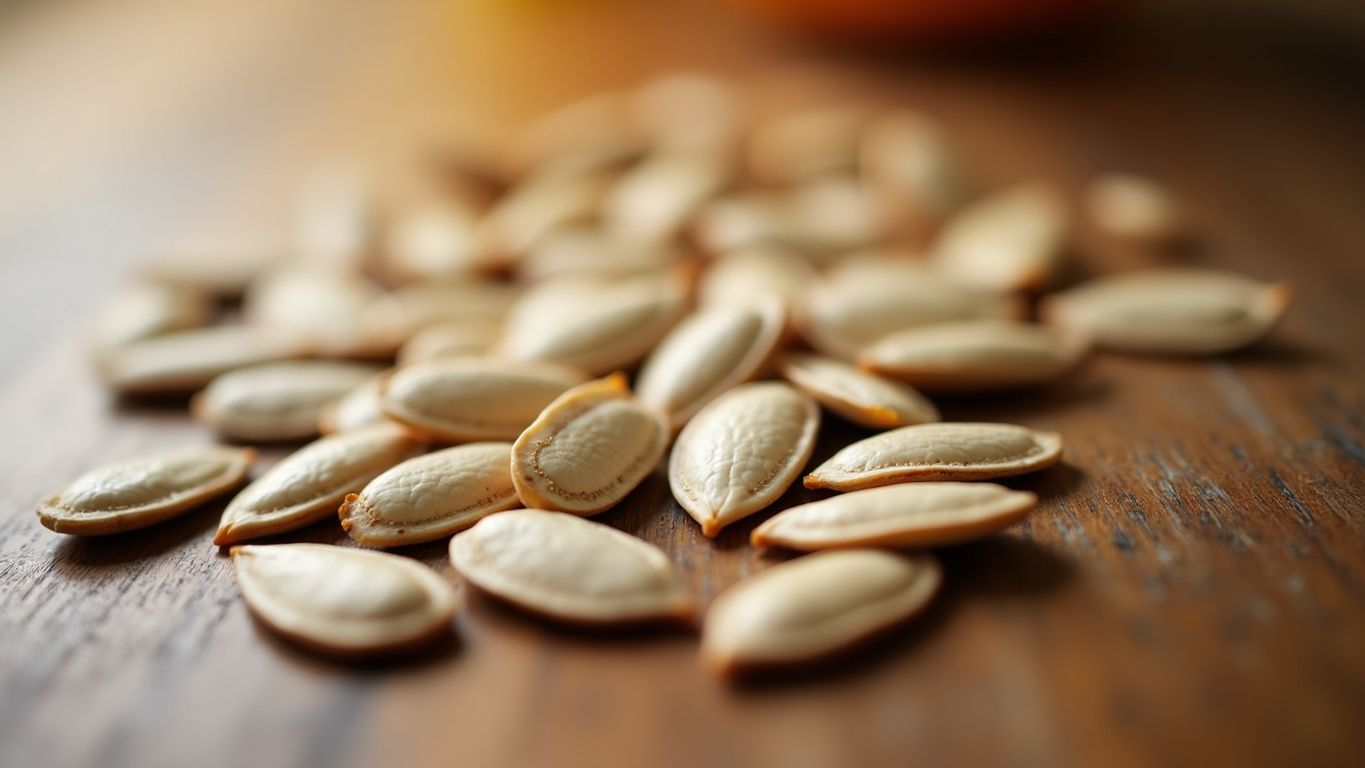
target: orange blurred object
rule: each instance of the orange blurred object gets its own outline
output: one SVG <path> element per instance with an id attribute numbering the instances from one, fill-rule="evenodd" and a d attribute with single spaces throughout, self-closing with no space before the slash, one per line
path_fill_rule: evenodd
<path id="1" fill-rule="evenodd" d="M 753 10 L 786 26 L 821 36 L 866 40 L 901 38 L 933 40 L 992 37 L 1088 19 L 1117 3 L 1113 0 L 727 0 L 733 4 Z"/>

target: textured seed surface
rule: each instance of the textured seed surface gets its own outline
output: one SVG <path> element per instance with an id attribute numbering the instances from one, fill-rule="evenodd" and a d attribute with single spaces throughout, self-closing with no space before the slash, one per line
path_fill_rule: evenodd
<path id="1" fill-rule="evenodd" d="M 263 546 L 241 546 L 231 549 L 240 593 L 252 612 L 271 629 L 303 645 L 325 653 L 356 657 L 410 648 L 450 631 L 456 604 L 452 586 L 432 570 L 410 559 L 378 552 L 316 544 L 300 543 Z"/>
<path id="2" fill-rule="evenodd" d="M 904 330 L 890 335 L 864 349 L 858 360 L 864 368 L 894 377 L 928 391 L 984 391 L 1038 385 L 1058 379 L 1075 367 L 1085 353 L 1088 345 L 1076 334 L 1068 334 L 1046 326 L 1014 322 L 986 320 L 934 325 Z"/>
<path id="3" fill-rule="evenodd" d="M 635 386 L 640 401 L 664 412 L 674 429 L 678 429 L 707 403 L 726 390 L 757 375 L 772 356 L 782 337 L 787 317 L 779 301 L 774 300 L 748 307 L 716 306 L 701 309 L 674 328 L 643 364 Z"/>
<path id="4" fill-rule="evenodd" d="M 1010 424 L 949 422 L 904 427 L 879 434 L 847 446 L 805 477 L 805 487 L 852 490 L 909 481 L 989 479 L 1032 472 L 1055 464 L 1061 457 L 1062 441 L 1057 433 L 1037 431 Z"/>
<path id="5" fill-rule="evenodd" d="M 511 312 L 500 347 L 501 355 L 512 359 L 560 363 L 598 375 L 634 366 L 665 336 L 686 310 L 687 290 L 679 274 L 669 273 L 618 280 L 584 279 L 563 279 L 549 282 L 527 293 Z"/>
<path id="6" fill-rule="evenodd" d="M 101 308 L 91 324 L 90 342 L 97 354 L 133 342 L 171 332 L 204 326 L 213 319 L 216 310 L 211 296 L 207 292 L 152 283 L 144 283 L 123 290 Z"/>
<path id="7" fill-rule="evenodd" d="M 445 449 L 404 461 L 375 478 L 358 494 L 349 494 L 339 510 L 341 524 L 353 539 L 368 546 L 389 547 L 432 541 L 466 528 L 491 513 L 520 505 L 510 474 L 511 443 L 496 442 L 468 444 Z"/>
<path id="8" fill-rule="evenodd" d="M 954 278 L 995 290 L 1035 290 L 1048 286 L 1060 268 L 1067 227 L 1066 207 L 1059 193 L 1047 185 L 1035 182 L 998 191 L 964 207 L 946 223 L 933 247 L 932 254 L 939 267 Z"/>
<path id="9" fill-rule="evenodd" d="M 515 442 L 512 457 L 512 473 L 519 497 L 526 506 L 591 515 L 615 505 L 651 473 L 664 454 L 670 433 L 661 416 L 632 398 L 622 376 L 614 376 L 575 387 L 552 402 Z"/>
<path id="10" fill-rule="evenodd" d="M 221 436 L 235 439 L 263 441 L 303 439 L 317 435 L 320 415 L 323 408 L 375 376 L 379 369 L 372 366 L 322 361 L 296 361 L 270 364 L 231 371 L 216 378 L 193 400 L 192 411 L 197 418 L 210 426 Z"/>
<path id="11" fill-rule="evenodd" d="M 988 536 L 1023 520 L 1035 506 L 1038 498 L 1032 493 L 1012 490 L 992 483 L 929 482 L 900 484 L 857 491 L 789 508 L 764 522 L 750 535 L 754 546 L 780 546 L 803 550 L 865 546 L 898 547 L 935 547 Z"/>
<path id="12" fill-rule="evenodd" d="M 327 405 L 319 412 L 318 431 L 325 436 L 340 432 L 350 431 L 388 422 L 380 407 L 380 388 L 387 374 L 380 374 L 359 385 Z"/>
<path id="13" fill-rule="evenodd" d="M 243 480 L 255 459 L 253 450 L 224 447 L 195 447 L 147 455 L 117 462 L 89 471 L 64 488 L 39 502 L 37 511 L 41 524 L 55 532 L 82 535 L 102 535 L 137 529 L 174 517 L 230 490 Z"/>
<path id="14" fill-rule="evenodd" d="M 914 616 L 928 604 L 942 583 L 941 568 L 931 554 L 909 556 L 876 550 L 848 550 L 818 553 L 772 567 L 736 585 L 717 598 L 707 614 L 702 641 L 703 658 L 722 675 L 734 675 L 750 669 L 795 664 L 834 654 Z"/>
<path id="15" fill-rule="evenodd" d="M 946 278 L 902 257 L 883 255 L 849 260 L 832 269 L 825 279 L 812 285 L 807 295 L 800 325 L 811 344 L 825 354 L 849 360 L 855 359 L 863 348 L 892 333 L 909 328 L 932 324 L 977 319 L 1017 317 L 1023 310 L 1017 298 Z"/>
<path id="16" fill-rule="evenodd" d="M 704 408 L 679 434 L 669 463 L 669 480 L 672 492 L 683 508 L 701 525 L 704 536 L 713 537 L 725 526 L 771 504 L 796 480 L 812 453 L 819 424 L 819 409 L 811 398 L 782 383 L 763 382 L 744 385 L 729 391 Z"/>
<path id="17" fill-rule="evenodd" d="M 1151 244 L 1168 243 L 1177 239 L 1183 234 L 1183 224 L 1179 206 L 1173 196 L 1160 184 L 1152 179 L 1125 174 L 1115 174 L 1097 178 L 1087 188 L 1085 201 L 1087 210 L 1096 227 L 1108 234 Z"/>
<path id="18" fill-rule="evenodd" d="M 398 369 L 381 388 L 381 408 L 389 417 L 439 439 L 451 441 L 513 440 L 558 396 L 586 378 L 576 371 L 554 365 L 476 358 L 450 358 L 418 363 Z"/>
<path id="19" fill-rule="evenodd" d="M 450 560 L 463 577 L 481 589 L 525 609 L 570 623 L 607 624 L 690 617 L 694 603 L 675 568 L 665 555 L 654 546 L 604 525 L 557 512 L 529 509 L 494 513 L 451 540 Z"/>
<path id="20" fill-rule="evenodd" d="M 332 516 L 347 494 L 359 491 L 369 482 L 387 469 L 419 452 L 424 445 L 399 426 L 380 425 L 323 438 L 286 457 L 253 482 L 233 499 L 225 510 L 213 543 L 220 546 L 293 530 Z"/>
<path id="21" fill-rule="evenodd" d="M 126 344 L 102 356 L 100 362 L 101 372 L 112 389 L 129 394 L 172 394 L 193 392 L 203 387 L 216 377 L 231 370 L 296 356 L 298 347 L 277 334 L 242 326 L 220 326 L 170 333 Z"/>
<path id="22" fill-rule="evenodd" d="M 1100 346 L 1117 350 L 1156 354 L 1191 355 L 1227 353 L 1253 343 L 1267 335 L 1287 311 L 1291 295 L 1286 283 L 1267 284 L 1235 274 L 1195 269 L 1163 269 L 1128 273 L 1100 278 L 1046 298 L 1040 312 L 1047 322 L 1088 335 Z"/>
<path id="23" fill-rule="evenodd" d="M 921 394 L 910 386 L 864 371 L 842 361 L 817 355 L 791 354 L 781 358 L 779 367 L 783 377 L 833 412 L 858 425 L 875 429 L 882 429 L 940 421 L 940 415 L 936 407 Z"/>

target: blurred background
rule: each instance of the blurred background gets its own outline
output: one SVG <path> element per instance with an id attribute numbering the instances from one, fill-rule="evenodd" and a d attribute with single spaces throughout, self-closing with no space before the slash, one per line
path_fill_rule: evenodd
<path id="1" fill-rule="evenodd" d="M 267 3 L 52 0 L 5 3 L 0 10 L 0 251 L 8 300 L 0 308 L 8 360 L 28 359 L 68 316 L 70 325 L 137 260 L 184 242 L 276 240 L 291 224 L 302 179 L 339 164 L 368 181 L 377 200 L 394 202 L 429 179 L 443 152 L 479 158 L 531 117 L 598 90 L 633 85 L 659 72 L 686 69 L 712 74 L 742 87 L 753 112 L 834 101 L 916 107 L 942 120 L 988 180 L 1007 181 L 1047 169 L 1049 175 L 1131 169 L 1162 177 L 1197 208 L 1207 196 L 1271 211 L 1283 199 L 1315 225 L 1359 233 L 1365 173 L 1365 5 L 1325 0 L 1172 2 L 1131 0 L 430 0 L 396 3 L 288 0 Z M 1200 222 L 1216 230 L 1221 209 L 1211 204 Z"/>

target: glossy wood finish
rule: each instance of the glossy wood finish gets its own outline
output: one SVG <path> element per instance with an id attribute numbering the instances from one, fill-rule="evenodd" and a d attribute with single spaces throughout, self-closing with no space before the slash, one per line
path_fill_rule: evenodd
<path id="1" fill-rule="evenodd" d="M 1244 22 L 1156 15 L 1082 45 L 1052 42 L 1030 52 L 971 56 L 859 54 L 784 41 L 746 21 L 688 3 L 400 4 L 285 2 L 246 12 L 234 3 L 158 4 L 132 1 L 111 6 L 32 4 L 11 12 L 0 49 L 0 88 L 7 111 L 0 213 L 6 368 L 0 379 L 0 575 L 0 765 L 791 765 L 1347 765 L 1365 761 L 1365 369 L 1365 217 L 1363 62 L 1352 26 L 1311 28 L 1254 13 Z M 1073 191 L 1093 172 L 1130 168 L 1163 177 L 1189 205 L 1202 242 L 1176 258 L 1294 282 L 1297 304 L 1268 345 L 1219 361 L 1174 361 L 1101 355 L 1067 385 L 1033 395 L 941 401 L 947 419 L 1005 419 L 1065 435 L 1065 465 L 1008 483 L 1043 497 L 1031 522 L 991 540 L 944 551 L 946 592 L 923 618 L 835 665 L 735 689 L 699 670 L 694 635 L 664 631 L 601 636 L 551 627 L 466 593 L 453 641 L 401 663 L 346 667 L 298 652 L 252 622 L 238 597 L 229 561 L 209 544 L 220 505 L 146 532 L 93 541 L 57 536 L 37 525 L 33 502 L 94 464 L 149 448 L 212 440 L 176 408 L 114 403 L 93 380 L 73 331 L 88 306 L 128 272 L 133 257 L 184 229 L 280 216 L 299 173 L 334 156 L 358 157 L 390 189 L 401 189 L 434 137 L 485 135 L 591 88 L 625 85 L 658 68 L 693 64 L 761 83 L 812 74 L 806 94 L 918 105 L 946 120 L 988 178 L 1003 181 L 1045 174 Z M 662 546 L 680 565 L 703 601 L 774 560 L 744 543 L 760 514 L 707 541 L 670 497 L 662 468 L 604 520 Z M 1077 260 L 1081 274 L 1160 260 L 1082 233 Z M 814 463 L 862 433 L 829 418 Z M 282 539 L 350 543 L 335 523 Z M 452 577 L 441 544 L 406 551 Z M 820 497 L 798 488 L 778 506 Z"/>

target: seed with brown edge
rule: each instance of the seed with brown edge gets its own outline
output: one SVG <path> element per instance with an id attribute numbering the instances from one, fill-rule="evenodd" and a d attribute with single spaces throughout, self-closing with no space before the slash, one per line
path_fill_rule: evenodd
<path id="1" fill-rule="evenodd" d="M 1067 234 L 1068 218 L 1066 207 L 1059 193 L 1049 185 L 1033 182 L 998 191 L 969 204 L 947 221 L 933 245 L 932 255 L 938 266 L 950 276 L 965 282 L 1000 291 L 1041 290 L 1054 281 L 1060 268 Z"/>
<path id="2" fill-rule="evenodd" d="M 702 641 L 702 658 L 721 676 L 734 677 L 751 671 L 805 663 L 844 651 L 883 631 L 912 618 L 927 606 L 941 585 L 942 571 L 936 560 L 928 553 L 910 556 L 876 550 L 826 551 L 774 566 L 728 589 L 715 600 L 707 614 Z"/>
<path id="3" fill-rule="evenodd" d="M 85 473 L 59 492 L 49 495 L 39 502 L 37 513 L 41 523 L 55 532 L 78 535 L 105 535 L 138 529 L 175 517 L 227 492 L 241 483 L 257 455 L 252 449 L 206 446 L 160 452 L 116 462 Z"/>
<path id="4" fill-rule="evenodd" d="M 244 326 L 229 325 L 173 332 L 126 344 L 110 351 L 99 358 L 100 371 L 107 384 L 118 392 L 136 395 L 186 394 L 202 388 L 219 375 L 239 368 L 298 356 L 299 347 L 277 333 Z"/>
<path id="5" fill-rule="evenodd" d="M 1286 283 L 1264 283 L 1239 275 L 1211 270 L 1162 269 L 1121 274 L 1100 278 L 1045 298 L 1039 313 L 1050 324 L 1089 335 L 1100 347 L 1129 352 L 1172 355 L 1215 355 L 1240 349 L 1265 337 L 1283 317 L 1290 303 L 1290 289 Z"/>
<path id="6" fill-rule="evenodd" d="M 1057 433 L 1037 431 L 1010 424 L 949 422 L 904 427 L 875 435 L 845 447 L 805 477 L 806 488 L 827 488 L 846 491 L 911 481 L 940 480 L 984 480 L 1033 472 L 1055 464 L 1062 454 L 1062 439 Z"/>
<path id="7" fill-rule="evenodd" d="M 468 444 L 445 449 L 404 461 L 375 478 L 357 494 L 349 494 L 339 509 L 341 525 L 355 541 L 368 546 L 381 547 L 404 546 L 442 538 L 470 526 L 486 515 L 520 505 L 510 474 L 511 443 L 502 442 Z"/>
<path id="8" fill-rule="evenodd" d="M 467 357 L 432 360 L 405 366 L 395 371 L 381 387 L 380 406 L 388 417 L 434 438 L 454 442 L 515 439 L 557 397 L 587 377 L 575 370 L 555 365 Z"/>
<path id="9" fill-rule="evenodd" d="M 721 393 L 759 374 L 782 339 L 786 316 L 779 301 L 771 299 L 748 307 L 714 306 L 699 310 L 674 328 L 643 364 L 636 385 L 637 396 L 642 402 L 664 412 L 674 430 L 680 429 L 695 413 Z"/>
<path id="10" fill-rule="evenodd" d="M 231 548 L 240 593 L 253 614 L 272 630 L 314 651 L 349 658 L 363 657 L 411 649 L 450 632 L 456 605 L 453 587 L 433 570 L 409 559 L 391 554 L 317 544 L 298 543 L 263 546 L 240 546 Z"/>
<path id="11" fill-rule="evenodd" d="M 846 360 L 854 360 L 863 348 L 894 332 L 925 325 L 976 319 L 1007 319 L 1021 316 L 1024 308 L 1018 298 L 944 277 L 898 253 L 875 253 L 846 260 L 830 270 L 826 278 L 811 285 L 798 324 L 812 346 L 823 353 Z"/>
<path id="12" fill-rule="evenodd" d="M 883 429 L 940 421 L 940 415 L 936 407 L 920 393 L 908 385 L 887 379 L 835 359 L 807 354 L 788 354 L 779 359 L 779 368 L 784 378 L 814 398 L 827 409 L 858 425 L 874 429 Z"/>
<path id="13" fill-rule="evenodd" d="M 655 468 L 665 451 L 670 433 L 661 415 L 632 398 L 623 376 L 618 374 L 570 389 L 549 405 L 515 442 L 512 456 L 512 473 L 519 497 L 526 506 L 589 515 L 606 510 L 624 498 Z"/>
<path id="14" fill-rule="evenodd" d="M 197 419 L 213 428 L 219 435 L 231 439 L 257 441 L 297 440 L 317 436 L 320 415 L 323 408 L 374 376 L 379 370 L 372 366 L 324 361 L 295 361 L 268 364 L 235 370 L 217 377 L 191 403 L 191 411 Z"/>
<path id="15" fill-rule="evenodd" d="M 1078 334 L 1062 332 L 1047 326 L 1004 321 L 985 320 L 933 325 L 904 330 L 887 336 L 864 349 L 858 363 L 866 369 L 899 379 L 926 391 L 945 392 L 981 392 L 1041 385 L 1056 380 L 1073 369 L 1085 355 L 1088 345 Z"/>
<path id="16" fill-rule="evenodd" d="M 394 465 L 420 452 L 424 443 L 396 425 L 379 425 L 322 438 L 286 457 L 249 485 L 227 505 L 213 540 L 214 545 L 224 546 L 297 529 L 332 516 L 347 494 L 359 491 L 371 480 Z"/>
<path id="17" fill-rule="evenodd" d="M 605 625 L 691 618 L 695 605 L 676 569 L 662 551 L 652 545 L 607 526 L 565 514 L 527 508 L 492 514 L 451 540 L 450 560 L 460 575 L 482 590 L 519 607 L 557 620 L 575 624 Z"/>
<path id="18" fill-rule="evenodd" d="M 900 484 L 852 492 L 789 508 L 764 522 L 750 534 L 754 546 L 778 546 L 809 551 L 832 548 L 861 547 L 915 548 L 948 545 L 991 535 L 1023 520 L 1035 506 L 1038 498 L 1030 492 L 1016 491 L 991 483 L 929 482 Z"/>
<path id="19" fill-rule="evenodd" d="M 524 295 L 510 314 L 498 352 L 509 359 L 558 363 L 599 375 L 635 366 L 668 332 L 684 314 L 689 296 L 688 273 L 679 270 L 624 279 L 565 278 L 544 283 Z"/>
<path id="20" fill-rule="evenodd" d="M 715 537 L 723 527 L 774 503 L 796 479 L 812 454 L 819 423 L 819 411 L 813 399 L 782 383 L 762 382 L 743 385 L 727 392 L 700 411 L 679 435 L 669 461 L 669 486 L 682 507 L 701 525 L 704 536 Z"/>

